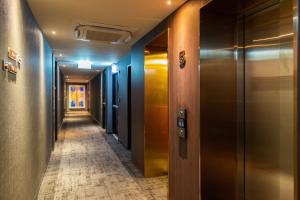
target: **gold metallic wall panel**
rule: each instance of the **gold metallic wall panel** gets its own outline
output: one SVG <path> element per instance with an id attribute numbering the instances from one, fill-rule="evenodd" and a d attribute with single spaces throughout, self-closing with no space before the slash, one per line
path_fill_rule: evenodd
<path id="1" fill-rule="evenodd" d="M 167 53 L 150 53 L 151 54 L 145 55 L 145 95 L 144 99 L 145 105 L 144 117 L 145 123 L 145 155 L 144 159 L 145 163 L 145 176 L 148 177 L 163 175 L 168 173 L 168 76 Z"/>

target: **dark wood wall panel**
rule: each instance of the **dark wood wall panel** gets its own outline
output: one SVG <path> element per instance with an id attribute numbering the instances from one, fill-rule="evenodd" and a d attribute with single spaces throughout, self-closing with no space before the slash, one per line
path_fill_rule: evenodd
<path id="1" fill-rule="evenodd" d="M 173 14 L 170 19 L 169 40 L 169 58 L 170 68 L 169 72 L 170 90 L 170 117 L 169 122 L 170 126 L 169 147 L 169 163 L 170 167 L 169 172 L 169 198 L 172 200 L 198 200 L 200 197 L 200 170 L 199 166 L 200 128 L 200 100 L 199 57 L 199 12 L 202 5 L 202 1 L 196 0 L 189 1 Z M 187 140 L 181 139 L 177 136 L 176 113 L 180 107 L 186 108 L 188 116 L 188 135 Z M 186 67 L 180 70 L 179 63 L 179 52 L 185 50 L 186 54 Z"/>

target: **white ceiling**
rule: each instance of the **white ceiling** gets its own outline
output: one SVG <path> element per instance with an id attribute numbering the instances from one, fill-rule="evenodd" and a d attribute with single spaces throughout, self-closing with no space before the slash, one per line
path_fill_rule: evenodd
<path id="1" fill-rule="evenodd" d="M 187 0 L 172 0 L 171 6 L 167 4 L 167 0 L 27 0 L 39 24 L 50 43 L 58 60 L 74 63 L 80 60 L 90 60 L 95 65 L 99 67 L 107 66 L 117 62 L 124 55 L 129 51 L 132 44 L 133 44 L 186 1 Z M 106 24 L 126 27 L 133 31 L 133 40 L 127 45 L 106 45 L 83 41 L 75 40 L 73 32 L 75 27 L 79 24 Z M 56 35 L 52 35 L 52 31 L 56 31 Z M 58 54 L 62 54 L 61 58 Z"/>

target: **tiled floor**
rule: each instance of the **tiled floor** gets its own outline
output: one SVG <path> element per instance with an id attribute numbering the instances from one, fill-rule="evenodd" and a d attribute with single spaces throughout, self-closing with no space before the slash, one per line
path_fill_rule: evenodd
<path id="1" fill-rule="evenodd" d="M 98 199 L 111 200 L 163 200 L 167 199 L 167 176 L 153 178 L 144 178 L 131 162 L 130 153 L 111 136 L 104 134 L 103 130 L 93 122 L 87 114 L 83 113 L 80 115 L 70 113 L 67 116 L 54 151 L 51 157 L 38 197 L 39 200 L 74 200 L 81 199 L 94 200 Z"/>

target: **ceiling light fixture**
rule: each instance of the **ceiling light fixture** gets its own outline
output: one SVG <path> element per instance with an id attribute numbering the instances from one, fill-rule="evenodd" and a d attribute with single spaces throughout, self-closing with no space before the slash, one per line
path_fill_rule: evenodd
<path id="1" fill-rule="evenodd" d="M 170 5 L 172 4 L 172 1 L 171 0 L 167 0 L 167 4 Z"/>
<path id="2" fill-rule="evenodd" d="M 119 72 L 118 66 L 116 64 L 112 64 L 111 66 L 112 70 L 113 75 L 114 74 Z"/>
<path id="3" fill-rule="evenodd" d="M 59 56 L 62 57 L 62 53 L 60 53 Z"/>
<path id="4" fill-rule="evenodd" d="M 82 60 L 78 62 L 78 68 L 81 69 L 91 69 L 92 62 L 91 62 L 87 60 Z"/>
<path id="5" fill-rule="evenodd" d="M 56 31 L 52 31 L 52 34 L 55 35 L 56 33 Z"/>

